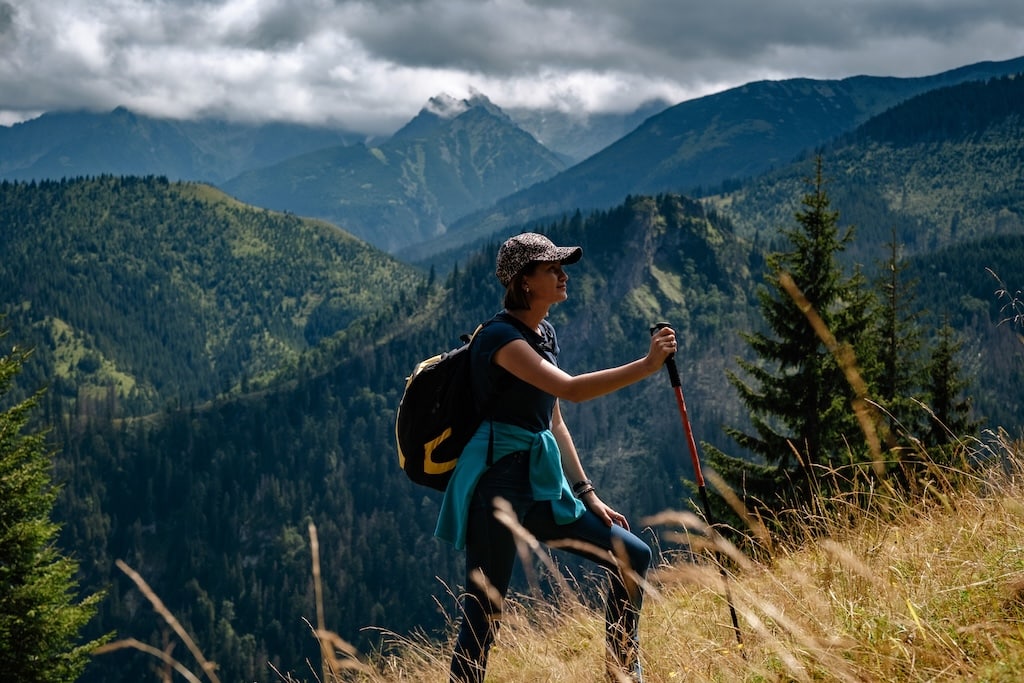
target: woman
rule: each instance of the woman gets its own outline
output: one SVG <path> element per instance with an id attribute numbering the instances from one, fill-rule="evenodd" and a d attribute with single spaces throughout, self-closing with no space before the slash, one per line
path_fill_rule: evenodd
<path id="1" fill-rule="evenodd" d="M 581 259 L 581 247 L 558 247 L 542 234 L 526 233 L 508 239 L 498 251 L 496 274 L 505 289 L 504 310 L 478 332 L 471 348 L 474 395 L 488 416 L 461 455 L 442 502 L 435 535 L 466 551 L 467 584 L 462 621 L 451 664 L 451 682 L 482 682 L 516 557 L 513 533 L 493 515 L 495 498 L 508 500 L 522 525 L 540 541 L 579 540 L 573 551 L 610 569 L 611 581 L 606 610 L 608 674 L 611 680 L 642 680 L 636 635 L 642 596 L 636 577 L 644 577 L 651 560 L 651 549 L 630 531 L 625 517 L 603 502 L 586 475 L 559 407 L 559 400 L 584 401 L 610 393 L 656 373 L 676 349 L 675 332 L 665 327 L 652 336 L 646 357 L 621 366 L 571 377 L 556 366 L 558 347 L 554 329 L 546 319 L 551 306 L 567 299 L 565 266 Z"/>

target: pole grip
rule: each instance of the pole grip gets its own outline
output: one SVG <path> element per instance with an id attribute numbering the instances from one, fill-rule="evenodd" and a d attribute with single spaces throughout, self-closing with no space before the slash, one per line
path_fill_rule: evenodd
<path id="1" fill-rule="evenodd" d="M 673 388 L 681 387 L 681 382 L 677 366 L 674 359 L 675 353 L 668 356 L 665 362 L 665 366 L 668 372 L 670 379 L 670 383 Z M 670 323 L 661 321 L 663 322 L 657 322 L 650 327 L 650 333 L 652 337 L 659 329 L 671 327 Z"/>

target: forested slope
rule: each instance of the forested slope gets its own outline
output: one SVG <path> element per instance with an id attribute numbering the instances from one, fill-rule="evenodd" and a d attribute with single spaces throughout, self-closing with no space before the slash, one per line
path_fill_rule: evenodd
<path id="1" fill-rule="evenodd" d="M 915 97 L 876 117 L 821 151 L 834 205 L 846 223 L 858 226 L 858 241 L 850 253 L 852 259 L 870 265 L 872 251 L 889 239 L 893 228 L 909 253 L 919 254 L 991 234 L 1018 234 L 1024 230 L 1024 187 L 1019 170 L 1024 166 L 1024 77 L 1017 76 L 943 88 Z M 708 200 L 731 217 L 740 233 L 768 247 L 779 226 L 789 224 L 810 166 L 808 157 Z"/>
<path id="2" fill-rule="evenodd" d="M 1005 429 L 1012 438 L 1024 435 L 1024 338 L 1019 334 L 1024 320 L 1017 317 L 1024 313 L 1024 233 L 993 236 L 960 243 L 908 261 L 907 280 L 915 283 L 916 307 L 921 313 L 922 325 L 934 331 L 947 322 L 956 330 L 964 346 L 960 359 L 972 384 L 970 394 L 976 414 L 984 419 L 984 428 L 992 430 Z"/>
<path id="3" fill-rule="evenodd" d="M 164 178 L 105 177 L 25 183 L 0 182 L 0 310 L 21 344 L 37 349 L 20 382 L 29 390 L 48 384 L 51 399 L 86 416 L 97 411 L 110 415 L 145 413 L 164 406 L 201 402 L 252 380 L 273 374 L 320 340 L 364 315 L 386 306 L 421 278 L 416 272 L 332 226 L 242 205 L 205 185 L 169 183 Z"/>

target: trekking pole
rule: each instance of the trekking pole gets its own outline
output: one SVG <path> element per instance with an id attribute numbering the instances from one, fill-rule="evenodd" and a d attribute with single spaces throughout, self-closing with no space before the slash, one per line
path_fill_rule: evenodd
<path id="1" fill-rule="evenodd" d="M 674 352 L 667 357 L 665 364 L 676 398 L 691 458 L 695 477 L 707 524 L 713 536 L 718 536 L 712 518 L 709 501 L 698 453 L 688 415 Z M 720 552 L 716 550 L 716 561 L 719 565 L 726 599 L 730 612 L 732 624 L 741 653 L 745 655 L 742 650 L 743 642 L 736 611 L 732 600 L 728 582 L 728 574 L 722 561 Z M 652 336 L 659 330 L 671 325 L 666 322 L 658 322 L 653 325 L 650 330 Z"/>

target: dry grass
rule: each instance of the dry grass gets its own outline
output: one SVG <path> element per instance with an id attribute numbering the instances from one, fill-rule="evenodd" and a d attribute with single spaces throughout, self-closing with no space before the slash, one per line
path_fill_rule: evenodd
<path id="1" fill-rule="evenodd" d="M 882 493 L 856 516 L 841 504 L 816 521 L 818 532 L 793 534 L 813 541 L 773 538 L 774 559 L 769 563 L 741 558 L 729 581 L 730 596 L 740 618 L 743 647 L 736 642 L 718 568 L 708 563 L 663 565 L 651 576 L 642 624 L 643 658 L 647 682 L 822 681 L 1018 681 L 1024 666 L 1024 449 L 1004 436 L 979 449 L 996 458 L 976 475 L 931 469 L 924 495 L 913 500 Z M 489 664 L 488 681 L 554 681 L 588 683 L 601 679 L 603 627 L 601 611 L 564 597 L 558 605 L 521 596 L 512 599 Z M 446 678 L 447 651 L 423 639 L 397 639 L 397 655 L 375 658 L 372 671 L 356 678 L 368 681 L 438 681 Z M 695 517 L 669 513 L 654 521 L 694 528 Z"/>
<path id="2" fill-rule="evenodd" d="M 974 460 L 984 455 L 988 464 L 974 473 L 927 470 L 923 495 L 912 499 L 881 492 L 855 515 L 841 504 L 827 506 L 812 535 L 797 528 L 791 538 L 772 537 L 773 560 L 754 562 L 727 545 L 718 547 L 732 558 L 728 592 L 739 617 L 744 646 L 738 646 L 723 593 L 723 579 L 713 562 L 663 564 L 649 578 L 641 632 L 646 680 L 650 683 L 764 681 L 1017 681 L 1024 668 L 1024 445 L 995 434 L 990 443 L 974 445 Z M 561 596 L 539 598 L 521 595 L 511 597 L 489 664 L 488 681 L 588 683 L 602 679 L 604 615 L 563 585 Z M 449 649 L 422 636 L 386 636 L 387 652 L 361 656 L 319 621 L 311 633 L 322 643 L 321 671 L 277 674 L 283 681 L 446 681 Z M 203 673 L 187 675 L 182 664 L 148 645 L 128 640 L 106 646 L 106 650 L 131 647 L 158 657 L 188 680 L 216 680 L 213 665 L 203 659 L 195 644 L 179 633 Z M 663 528 L 663 534 L 697 529 L 700 523 L 693 515 L 668 513 L 647 521 Z M 177 623 L 135 573 L 123 566 L 171 626 Z"/>

